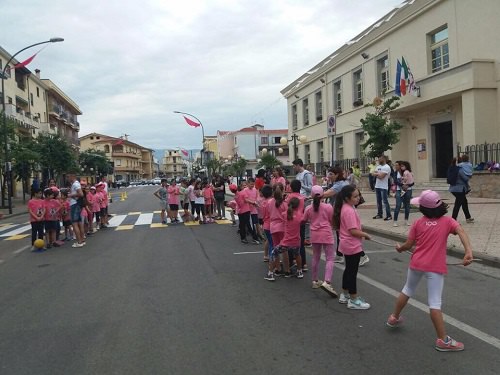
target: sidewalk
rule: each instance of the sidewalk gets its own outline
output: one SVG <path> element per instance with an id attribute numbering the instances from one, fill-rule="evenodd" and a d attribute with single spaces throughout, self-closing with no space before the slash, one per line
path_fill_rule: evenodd
<path id="1" fill-rule="evenodd" d="M 466 223 L 465 218 L 461 210 L 458 219 L 470 238 L 475 258 L 483 259 L 483 263 L 496 267 L 500 267 L 500 199 L 478 198 L 468 197 L 469 209 L 475 221 L 471 224 Z M 393 221 L 386 222 L 381 219 L 373 219 L 377 212 L 375 193 L 363 189 L 362 194 L 366 201 L 358 210 L 363 228 L 368 233 L 387 238 L 392 241 L 405 242 L 410 227 L 404 225 L 404 210 L 400 212 L 398 220 L 399 227 L 393 227 Z M 458 236 L 451 235 L 448 239 L 448 255 L 463 258 L 464 251 L 460 240 Z M 449 205 L 448 214 L 450 217 L 455 199 L 453 195 L 446 191 L 439 191 L 441 198 Z M 423 215 L 416 209 L 412 209 L 410 213 L 410 224 Z M 388 198 L 392 211 L 395 206 L 395 198 Z M 413 192 L 413 197 L 418 196 L 422 190 L 418 189 Z M 233 197 L 226 185 L 226 195 Z"/>
<path id="2" fill-rule="evenodd" d="M 468 197 L 469 209 L 475 221 L 470 224 L 466 223 L 462 210 L 459 214 L 458 220 L 470 238 L 475 258 L 483 258 L 483 264 L 488 264 L 500 268 L 500 199 L 478 198 Z M 404 210 L 400 212 L 398 219 L 398 227 L 393 227 L 393 221 L 386 222 L 381 219 L 373 219 L 377 212 L 375 192 L 367 191 L 361 191 L 366 202 L 360 206 L 358 210 L 363 228 L 369 233 L 384 237 L 399 242 L 405 241 L 410 227 L 404 225 Z M 464 249 L 458 236 L 451 235 L 448 239 L 448 254 L 462 258 L 464 253 Z M 443 200 L 449 204 L 448 214 L 450 217 L 455 199 L 451 193 L 444 191 L 438 192 Z M 421 213 L 413 208 L 410 213 L 410 223 L 421 217 Z M 392 211 L 395 206 L 395 198 L 388 198 Z M 418 196 L 422 190 L 415 190 L 413 196 Z"/>

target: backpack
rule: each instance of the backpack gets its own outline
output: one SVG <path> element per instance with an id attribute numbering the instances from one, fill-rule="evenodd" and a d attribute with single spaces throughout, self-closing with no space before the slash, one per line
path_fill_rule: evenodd
<path id="1" fill-rule="evenodd" d="M 457 165 L 453 165 L 449 167 L 447 171 L 447 183 L 450 185 L 456 185 L 457 183 L 459 172 L 460 167 L 456 166 Z"/>

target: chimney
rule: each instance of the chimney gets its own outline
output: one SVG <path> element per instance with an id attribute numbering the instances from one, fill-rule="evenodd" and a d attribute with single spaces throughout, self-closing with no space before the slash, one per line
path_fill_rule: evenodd
<path id="1" fill-rule="evenodd" d="M 37 78 L 41 79 L 40 78 L 40 69 L 35 69 L 35 71 Z"/>

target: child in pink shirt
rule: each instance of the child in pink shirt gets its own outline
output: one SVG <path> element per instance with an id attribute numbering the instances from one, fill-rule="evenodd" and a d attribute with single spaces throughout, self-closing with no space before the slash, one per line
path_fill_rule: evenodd
<path id="1" fill-rule="evenodd" d="M 299 199 L 294 197 L 290 199 L 286 212 L 286 214 L 283 237 L 278 245 L 275 245 L 272 251 L 271 257 L 274 261 L 280 254 L 287 254 L 290 250 L 295 258 L 297 266 L 297 278 L 302 279 L 303 277 L 301 256 L 300 255 L 300 247 L 301 243 L 300 230 L 303 214 L 299 209 L 300 202 Z M 275 280 L 273 272 L 269 270 L 265 279 L 269 281 L 273 281 Z M 288 273 L 289 275 L 289 268 Z"/>
<path id="2" fill-rule="evenodd" d="M 171 223 L 179 223 L 179 221 L 177 217 L 180 203 L 180 190 L 178 185 L 177 187 L 176 180 L 172 179 L 170 184 L 167 189 L 168 195 L 168 203 L 170 211 L 169 210 Z"/>
<path id="3" fill-rule="evenodd" d="M 275 248 L 280 245 L 283 238 L 284 237 L 286 214 L 288 207 L 284 200 L 283 193 L 279 187 L 274 187 L 273 198 L 268 201 L 266 209 L 267 213 L 265 214 L 269 216 L 269 230 L 271 235 L 273 248 L 270 254 L 270 258 L 268 274 L 265 279 L 270 281 L 274 281 L 274 274 L 283 275 L 286 277 L 290 277 L 290 267 L 288 253 L 284 252 L 282 256 L 283 260 L 283 264 L 285 272 L 283 274 L 280 268 L 280 258 L 278 253 L 273 257 L 274 249 Z"/>
<path id="4" fill-rule="evenodd" d="M 34 188 L 32 191 L 32 197 L 28 203 L 28 209 L 30 217 L 30 221 L 32 230 L 31 242 L 32 246 L 32 251 L 42 251 L 45 249 L 38 249 L 34 248 L 34 244 L 35 240 L 44 238 L 44 228 L 45 206 L 44 200 L 41 199 L 43 193 L 38 189 Z"/>
<path id="5" fill-rule="evenodd" d="M 45 209 L 45 225 L 47 244 L 47 248 L 51 248 L 53 246 L 60 246 L 56 242 L 56 236 L 57 224 L 59 220 L 60 210 L 61 209 L 60 202 L 55 197 L 55 192 L 52 188 L 48 188 L 44 190 L 45 201 L 44 199 Z"/>
<path id="6" fill-rule="evenodd" d="M 362 250 L 362 238 L 370 239 L 369 235 L 362 231 L 360 219 L 355 207 L 359 202 L 359 192 L 353 185 L 345 185 L 338 194 L 337 192 L 334 208 L 334 225 L 335 229 L 339 229 L 340 241 L 340 250 L 345 258 L 345 267 L 342 280 L 342 287 L 343 291 L 339 298 L 339 303 L 346 304 L 349 309 L 365 310 L 370 308 L 370 304 L 366 302 L 358 295 L 357 288 L 357 276 Z"/>
<path id="7" fill-rule="evenodd" d="M 205 201 L 205 213 L 207 218 L 207 222 L 212 223 L 214 222 L 213 215 L 213 207 L 215 199 L 214 198 L 214 193 L 211 185 L 206 182 L 202 184 L 202 188 L 203 194 Z"/>
<path id="8" fill-rule="evenodd" d="M 248 196 L 248 191 L 246 188 L 246 182 L 242 182 L 238 190 L 235 194 L 234 199 L 236 201 L 238 208 L 239 228 L 240 238 L 242 243 L 248 244 L 247 238 L 246 240 L 247 230 L 249 231 L 253 239 L 253 244 L 260 244 L 256 233 L 253 228 L 251 224 L 251 206 L 252 200 Z"/>
<path id="9" fill-rule="evenodd" d="M 386 323 L 389 327 L 397 327 L 402 321 L 400 314 L 410 298 L 414 295 L 417 286 L 422 277 L 427 278 L 428 301 L 431 319 L 437 335 L 435 349 L 439 351 L 459 351 L 464 350 L 464 344 L 453 339 L 446 334 L 441 307 L 442 294 L 444 285 L 444 276 L 447 272 L 446 259 L 447 239 L 450 234 L 458 234 L 465 249 L 465 253 L 462 264 L 467 267 L 473 260 L 472 249 L 468 236 L 458 222 L 451 217 L 445 216 L 447 212 L 447 206 L 436 192 L 431 190 L 424 190 L 420 196 L 411 200 L 411 205 L 418 205 L 421 212 L 424 216 L 414 222 L 410 229 L 408 238 L 403 245 L 397 244 L 395 249 L 399 252 L 408 251 L 415 245 L 415 249 L 411 257 L 406 283 L 396 302 L 394 311 L 389 317 Z"/>
<path id="10" fill-rule="evenodd" d="M 73 238 L 73 231 L 71 223 L 70 204 L 68 197 L 68 189 L 61 189 L 61 214 L 64 230 L 65 236 L 64 241 L 71 241 Z"/>
<path id="11" fill-rule="evenodd" d="M 311 194 L 314 203 L 305 208 L 304 221 L 310 223 L 310 238 L 312 246 L 313 255 L 312 264 L 312 288 L 316 289 L 321 287 L 333 297 L 337 299 L 338 295 L 331 285 L 331 281 L 334 267 L 334 238 L 332 229 L 333 219 L 333 205 L 321 202 L 324 190 L 321 186 L 316 185 L 312 187 Z M 324 283 L 318 279 L 318 270 L 322 249 L 324 249 L 326 261 L 325 274 Z"/>
<path id="12" fill-rule="evenodd" d="M 93 216 L 95 219 L 95 231 L 99 230 L 100 218 L 100 204 L 99 200 L 100 196 L 97 192 L 95 186 L 90 187 L 90 189 L 92 196 L 92 210 Z"/>
<path id="13" fill-rule="evenodd" d="M 269 254 L 271 253 L 273 246 L 272 238 L 270 230 L 270 212 L 268 206 L 272 199 L 272 195 L 273 193 L 271 185 L 265 185 L 260 189 L 261 200 L 259 205 L 259 209 L 261 214 L 262 220 L 262 226 L 266 240 L 264 244 L 264 262 L 269 262 Z"/>

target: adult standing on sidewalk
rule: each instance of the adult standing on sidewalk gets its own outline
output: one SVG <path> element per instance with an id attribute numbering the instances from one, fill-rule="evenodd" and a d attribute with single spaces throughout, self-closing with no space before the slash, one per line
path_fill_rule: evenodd
<path id="1" fill-rule="evenodd" d="M 410 226 L 409 220 L 410 208 L 410 202 L 412 195 L 412 186 L 414 185 L 413 176 L 411 172 L 411 167 L 409 162 L 403 161 L 395 161 L 394 168 L 396 172 L 396 180 L 395 180 L 397 188 L 395 193 L 396 201 L 396 206 L 394 212 L 394 222 L 393 226 L 397 228 L 398 222 L 397 224 L 400 209 L 402 204 L 404 208 L 405 221 L 405 225 Z"/>
<path id="2" fill-rule="evenodd" d="M 81 207 L 78 200 L 83 198 L 83 192 L 81 188 L 80 182 L 76 178 L 76 174 L 72 172 L 68 174 L 68 175 L 71 186 L 69 197 L 70 197 L 70 205 L 71 221 L 73 229 L 77 242 L 72 245 L 72 247 L 82 247 L 86 244 L 83 240 L 83 229 L 81 213 Z"/>
<path id="3" fill-rule="evenodd" d="M 378 160 L 379 162 L 375 172 L 371 175 L 376 178 L 375 187 L 377 206 L 377 215 L 372 218 L 375 219 L 379 219 L 383 217 L 382 203 L 385 205 L 386 216 L 383 221 L 388 221 L 392 220 L 389 202 L 388 201 L 388 182 L 391 172 L 391 167 L 387 164 L 387 160 L 386 156 L 381 155 Z"/>
<path id="4" fill-rule="evenodd" d="M 305 206 L 311 205 L 311 201 L 307 198 L 310 198 L 313 184 L 313 177 L 312 173 L 304 168 L 303 162 L 300 158 L 293 161 L 293 167 L 296 174 L 295 178 L 301 182 L 300 194 L 305 198 Z M 301 233 L 303 228 L 302 244 L 301 247 L 306 246 L 311 247 L 310 238 L 310 227 L 308 222 L 301 228 Z M 305 259 L 302 259 L 303 263 L 306 264 Z"/>
<path id="5" fill-rule="evenodd" d="M 455 201 L 452 213 L 452 218 L 457 220 L 460 209 L 462 207 L 467 223 L 471 223 L 475 221 L 471 216 L 468 206 L 468 201 L 466 195 L 467 195 L 468 187 L 469 176 L 464 172 L 463 168 L 457 167 L 457 159 L 453 158 L 449 169 L 458 169 L 457 172 L 458 174 L 455 183 L 450 185 L 449 190 L 455 197 Z M 450 172 L 447 174 L 450 175 Z"/>
<path id="6" fill-rule="evenodd" d="M 368 165 L 369 173 L 368 175 L 370 188 L 373 191 L 375 191 L 375 186 L 376 178 L 374 175 L 375 171 L 376 173 L 377 165 L 375 160 L 372 160 L 370 164 Z"/>

